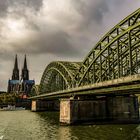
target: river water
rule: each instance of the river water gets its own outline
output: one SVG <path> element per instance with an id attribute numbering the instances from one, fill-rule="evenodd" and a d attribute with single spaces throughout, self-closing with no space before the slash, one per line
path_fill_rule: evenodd
<path id="1" fill-rule="evenodd" d="M 66 126 L 60 126 L 59 123 L 59 113 L 57 112 L 32 112 L 27 110 L 23 110 L 21 111 L 0 111 L 0 140 L 140 140 L 140 125 L 133 124 L 127 125 L 86 125 Z"/>

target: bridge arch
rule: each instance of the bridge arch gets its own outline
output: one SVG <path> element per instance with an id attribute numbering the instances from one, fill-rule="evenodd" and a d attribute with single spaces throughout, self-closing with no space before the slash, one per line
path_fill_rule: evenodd
<path id="1" fill-rule="evenodd" d="M 50 63 L 46 68 L 43 73 L 40 84 L 39 89 L 39 94 L 42 93 L 53 92 L 66 89 L 72 88 L 78 86 L 82 86 L 96 83 L 100 82 L 119 78 L 135 74 L 140 73 L 140 9 L 139 9 L 127 17 L 110 30 L 93 48 L 86 57 L 83 62 L 69 62 L 59 61 Z"/>
<path id="2" fill-rule="evenodd" d="M 30 96 L 34 96 L 39 95 L 39 86 L 41 85 L 34 85 L 31 90 Z"/>
<path id="3" fill-rule="evenodd" d="M 75 77 L 76 85 L 79 86 L 96 83 L 108 80 L 115 79 L 126 76 L 135 74 L 140 72 L 139 68 L 140 62 L 140 9 L 139 9 L 127 17 L 118 24 L 107 33 L 95 46 L 86 57 L 78 71 L 78 72 Z"/>
<path id="4" fill-rule="evenodd" d="M 48 65 L 45 70 L 43 74 L 41 79 L 39 92 L 41 93 L 48 92 L 53 92 L 66 89 L 71 88 L 72 88 L 75 82 L 75 78 L 74 78 L 77 72 L 80 67 L 81 63 L 79 62 L 69 62 L 59 61 L 57 62 L 53 62 Z"/>

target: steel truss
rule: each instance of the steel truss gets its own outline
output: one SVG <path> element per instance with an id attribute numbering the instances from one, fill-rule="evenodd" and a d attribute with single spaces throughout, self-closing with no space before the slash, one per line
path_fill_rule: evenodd
<path id="1" fill-rule="evenodd" d="M 31 92 L 30 96 L 40 95 L 39 94 L 39 85 L 34 85 L 31 90 Z"/>
<path id="2" fill-rule="evenodd" d="M 45 70 L 42 76 L 40 84 L 39 92 L 42 93 L 53 92 L 57 91 L 81 86 L 88 85 L 114 79 L 118 79 L 118 78 L 136 74 L 140 73 L 140 9 L 139 9 L 127 17 L 118 24 L 107 33 L 93 48 L 87 56 L 83 62 L 53 62 L 48 65 Z"/>
<path id="3" fill-rule="evenodd" d="M 136 74 L 140 72 L 139 68 L 140 64 L 140 9 L 139 9 L 127 17 L 118 24 L 113 28 L 98 42 L 85 59 L 82 64 L 78 72 L 75 77 L 76 82 L 77 86 L 80 86 L 87 85 L 104 81 L 108 80 L 115 79 L 126 76 Z"/>
<path id="4" fill-rule="evenodd" d="M 48 92 L 52 92 L 66 89 L 71 88 L 73 87 L 73 83 L 75 80 L 75 78 L 74 77 L 80 67 L 81 63 L 77 62 L 62 62 L 58 61 L 60 62 L 53 62 L 48 65 L 45 70 L 41 79 L 40 86 L 40 91 L 41 93 Z"/>

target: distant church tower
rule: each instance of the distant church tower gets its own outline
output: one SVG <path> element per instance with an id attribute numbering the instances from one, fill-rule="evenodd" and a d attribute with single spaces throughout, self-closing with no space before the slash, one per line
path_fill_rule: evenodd
<path id="1" fill-rule="evenodd" d="M 16 54 L 15 61 L 12 77 L 12 80 L 19 80 L 19 74 L 18 63 L 17 56 Z"/>
<path id="2" fill-rule="evenodd" d="M 32 86 L 36 83 L 35 82 L 34 80 L 29 80 L 29 71 L 27 67 L 27 65 L 26 54 L 24 59 L 24 63 L 21 73 L 21 78 L 19 78 L 19 74 L 18 63 L 17 55 L 16 54 L 15 61 L 12 77 L 11 80 L 9 78 L 8 85 L 8 93 L 18 93 L 22 95 L 24 95 L 23 97 L 25 98 L 25 94 L 26 96 L 27 97 L 31 91 Z"/>
<path id="3" fill-rule="evenodd" d="M 24 65 L 22 71 L 22 80 L 24 81 L 25 80 L 29 80 L 29 72 L 27 66 L 26 56 L 25 54 Z"/>

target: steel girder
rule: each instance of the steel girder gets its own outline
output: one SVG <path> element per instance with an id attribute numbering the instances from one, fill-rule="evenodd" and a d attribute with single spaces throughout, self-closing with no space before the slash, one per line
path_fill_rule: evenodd
<path id="1" fill-rule="evenodd" d="M 88 85 L 100 82 L 114 79 L 140 73 L 140 9 L 139 9 L 127 17 L 118 24 L 107 33 L 94 47 L 87 56 L 83 62 L 53 62 L 48 65 L 45 70 L 42 76 L 39 88 L 39 94 L 48 93 L 49 93 L 62 90 L 80 86 Z"/>
<path id="2" fill-rule="evenodd" d="M 98 42 L 85 59 L 82 64 L 78 72 L 75 77 L 76 85 L 76 86 L 80 86 L 87 85 L 104 81 L 108 80 L 115 79 L 126 76 L 136 74 L 140 72 L 139 65 L 140 67 L 140 9 L 139 9 L 127 17 L 118 24 L 113 28 Z"/>
<path id="3" fill-rule="evenodd" d="M 66 89 L 71 88 L 72 88 L 74 84 L 73 84 L 75 80 L 75 78 L 74 78 L 77 72 L 80 67 L 81 63 L 79 62 L 63 62 L 59 61 L 57 62 L 53 62 L 48 65 L 45 70 L 42 76 L 40 84 L 39 92 L 41 93 L 52 92 Z"/>
<path id="4" fill-rule="evenodd" d="M 31 90 L 30 96 L 34 96 L 39 95 L 39 86 L 41 85 L 34 85 Z"/>

